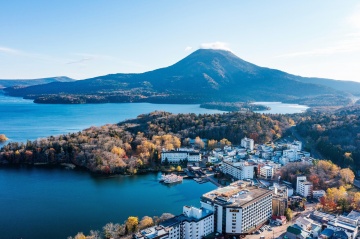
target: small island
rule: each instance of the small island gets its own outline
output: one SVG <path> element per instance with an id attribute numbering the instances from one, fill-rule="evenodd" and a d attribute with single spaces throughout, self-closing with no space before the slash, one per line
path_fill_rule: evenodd
<path id="1" fill-rule="evenodd" d="M 4 142 L 8 140 L 8 139 L 5 134 L 0 134 L 0 142 Z"/>
<path id="2" fill-rule="evenodd" d="M 256 104 L 254 104 L 250 102 L 211 102 L 207 103 L 204 103 L 199 106 L 202 108 L 209 109 L 213 109 L 225 111 L 261 111 L 270 110 L 271 108 L 264 105 Z"/>

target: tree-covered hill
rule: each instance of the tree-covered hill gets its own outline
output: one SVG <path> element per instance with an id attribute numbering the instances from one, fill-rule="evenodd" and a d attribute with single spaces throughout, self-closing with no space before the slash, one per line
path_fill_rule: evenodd
<path id="1" fill-rule="evenodd" d="M 198 136 L 209 139 L 219 140 L 226 138 L 234 143 L 239 143 L 241 138 L 245 136 L 253 138 L 259 144 L 280 137 L 282 133 L 289 125 L 289 117 L 278 115 L 266 116 L 254 113 L 230 113 L 209 115 L 183 114 L 174 115 L 166 112 L 154 112 L 149 114 L 140 115 L 135 119 L 116 124 L 89 128 L 77 133 L 73 133 L 41 139 L 24 144 L 20 143 L 9 143 L 0 150 L 0 162 L 4 164 L 36 164 L 41 163 L 55 165 L 63 163 L 71 163 L 89 170 L 93 172 L 110 174 L 114 173 L 131 174 L 146 170 L 151 167 L 156 167 L 159 163 L 161 151 L 164 147 L 169 150 L 179 148 L 184 140 L 189 137 L 194 138 Z"/>

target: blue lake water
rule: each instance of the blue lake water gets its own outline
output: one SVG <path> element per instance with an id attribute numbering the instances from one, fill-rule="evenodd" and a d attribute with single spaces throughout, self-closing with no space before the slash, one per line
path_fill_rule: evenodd
<path id="1" fill-rule="evenodd" d="M 199 207 L 200 195 L 216 188 L 212 183 L 199 184 L 192 180 L 184 180 L 183 183 L 170 186 L 163 185 L 157 181 L 158 175 L 154 174 L 131 176 L 123 176 L 108 178 L 96 178 L 85 172 L 62 169 L 36 168 L 0 168 L 0 238 L 8 239 L 15 238 L 33 239 L 46 238 L 66 238 L 74 235 L 80 231 L 88 234 L 90 229 L 101 229 L 107 222 L 122 223 L 130 216 L 159 216 L 165 212 L 180 214 L 184 205 L 193 205 Z"/>
<path id="2" fill-rule="evenodd" d="M 22 142 L 48 136 L 80 131 L 91 126 L 99 126 L 111 123 L 117 123 L 126 119 L 136 118 L 139 114 L 148 113 L 156 110 L 174 113 L 196 113 L 200 114 L 207 113 L 219 113 L 224 111 L 204 109 L 197 104 L 161 104 L 139 103 L 125 103 L 103 104 L 79 104 L 75 105 L 65 104 L 36 104 L 31 101 L 20 98 L 6 96 L 0 93 L 0 134 L 5 134 L 11 141 Z"/>
<path id="3" fill-rule="evenodd" d="M 289 104 L 278 102 L 254 102 L 257 104 L 263 105 L 267 106 L 271 108 L 270 110 L 262 111 L 256 111 L 254 112 L 262 113 L 281 114 L 286 114 L 301 113 L 306 111 L 309 107 L 304 105 L 294 104 Z"/>

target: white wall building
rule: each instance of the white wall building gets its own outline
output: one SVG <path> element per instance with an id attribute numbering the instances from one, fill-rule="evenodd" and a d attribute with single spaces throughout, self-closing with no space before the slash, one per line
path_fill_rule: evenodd
<path id="1" fill-rule="evenodd" d="M 246 137 L 242 139 L 241 142 L 241 146 L 247 149 L 250 149 L 252 151 L 254 148 L 254 140 L 252 139 L 246 138 Z"/>
<path id="2" fill-rule="evenodd" d="M 297 158 L 297 150 L 293 149 L 285 149 L 287 150 L 283 150 L 283 157 L 288 158 L 289 161 L 291 162 L 296 160 Z"/>
<path id="3" fill-rule="evenodd" d="M 342 216 L 338 216 L 338 217 L 332 220 L 328 221 L 327 226 L 327 228 L 331 229 L 335 231 L 344 231 L 350 239 L 351 238 L 356 238 L 357 232 L 358 234 L 358 229 L 357 220 L 353 220 L 350 218 Z"/>
<path id="4" fill-rule="evenodd" d="M 288 163 L 289 163 L 289 159 L 287 157 L 281 156 L 279 159 L 279 163 L 284 166 Z"/>
<path id="5" fill-rule="evenodd" d="M 183 209 L 183 214 L 176 216 L 161 223 L 160 225 L 145 229 L 134 235 L 136 239 L 200 239 L 204 236 L 208 235 L 214 231 L 214 217 L 213 212 L 207 209 L 184 206 Z"/>
<path id="6" fill-rule="evenodd" d="M 223 161 L 221 166 L 219 170 L 225 174 L 226 174 L 230 175 L 236 179 L 252 179 L 254 176 L 254 167 L 256 167 L 256 166 L 245 161 L 235 162 Z"/>
<path id="7" fill-rule="evenodd" d="M 267 179 L 271 179 L 273 177 L 274 173 L 274 168 L 272 166 L 266 165 L 261 167 L 260 168 L 260 176 Z"/>
<path id="8" fill-rule="evenodd" d="M 313 190 L 312 195 L 314 198 L 320 198 L 324 196 L 325 196 L 326 192 L 323 190 Z"/>
<path id="9" fill-rule="evenodd" d="M 179 160 L 183 160 L 187 159 L 189 163 L 190 162 L 197 162 L 201 161 L 201 154 L 196 152 L 180 151 L 163 151 L 161 154 L 161 161 L 163 164 L 166 160 L 167 159 L 169 163 L 178 163 L 181 161 Z"/>
<path id="10" fill-rule="evenodd" d="M 302 196 L 305 197 L 312 196 L 312 194 L 313 184 L 311 182 L 307 181 L 306 176 L 298 176 L 297 179 L 297 183 L 296 192 Z"/>
<path id="11" fill-rule="evenodd" d="M 201 206 L 210 210 L 214 210 L 214 219 L 215 231 L 221 233 L 225 233 L 229 235 L 238 235 L 242 233 L 245 233 L 260 226 L 270 219 L 272 214 L 272 191 L 265 189 L 254 187 L 243 188 L 233 185 L 222 188 L 219 188 L 205 194 L 201 197 Z"/>
<path id="12" fill-rule="evenodd" d="M 300 141 L 294 141 L 290 146 L 289 148 L 291 149 L 295 149 L 297 151 L 301 151 L 302 149 L 302 142 Z"/>

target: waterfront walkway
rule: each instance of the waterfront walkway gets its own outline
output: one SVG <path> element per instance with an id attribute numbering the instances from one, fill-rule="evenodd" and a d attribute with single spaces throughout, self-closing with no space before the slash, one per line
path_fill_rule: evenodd
<path id="1" fill-rule="evenodd" d="M 214 179 L 214 174 L 206 174 L 207 177 L 206 178 L 212 183 L 219 187 L 223 187 L 222 186 L 219 182 L 218 184 L 218 181 L 215 177 Z"/>

